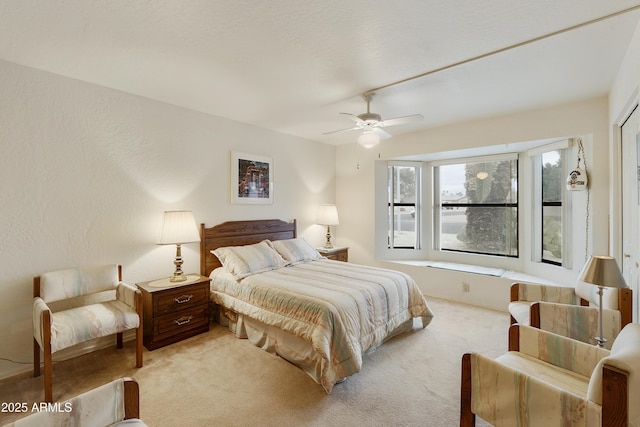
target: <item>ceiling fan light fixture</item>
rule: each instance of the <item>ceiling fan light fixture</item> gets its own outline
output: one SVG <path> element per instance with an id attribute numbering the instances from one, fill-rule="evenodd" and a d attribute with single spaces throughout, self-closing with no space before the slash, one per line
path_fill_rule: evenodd
<path id="1" fill-rule="evenodd" d="M 362 146 L 366 148 L 371 148 L 379 144 L 380 140 L 380 136 L 376 133 L 371 130 L 364 130 L 362 134 L 358 138 L 358 143 Z"/>

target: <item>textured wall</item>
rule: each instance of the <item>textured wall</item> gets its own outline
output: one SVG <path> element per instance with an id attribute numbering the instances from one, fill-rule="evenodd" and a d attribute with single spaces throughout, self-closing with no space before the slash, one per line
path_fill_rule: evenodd
<path id="1" fill-rule="evenodd" d="M 299 233 L 318 246 L 323 242 L 324 228 L 314 224 L 317 205 L 335 202 L 335 147 L 296 138 L 6 62 L 0 61 L 0 183 L 0 255 L 4 262 L 0 274 L 0 357 L 31 363 L 32 324 L 31 317 L 32 277 L 44 271 L 81 265 L 114 262 L 124 265 L 124 279 L 131 283 L 171 275 L 176 247 L 155 245 L 164 210 L 192 209 L 197 221 L 211 225 L 228 220 L 265 218 L 298 219 Z M 230 154 L 232 150 L 272 157 L 274 164 L 274 205 L 230 205 Z M 194 272 L 199 269 L 198 244 L 184 245 L 185 271 Z M 27 369 L 30 365 L 21 365 L 0 360 L 0 379 Z"/>

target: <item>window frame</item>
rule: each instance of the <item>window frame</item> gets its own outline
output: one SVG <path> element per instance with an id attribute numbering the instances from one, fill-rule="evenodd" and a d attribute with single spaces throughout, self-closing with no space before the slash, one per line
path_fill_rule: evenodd
<path id="1" fill-rule="evenodd" d="M 433 238 L 434 250 L 443 253 L 450 253 L 467 254 L 473 256 L 488 256 L 503 259 L 507 258 L 518 259 L 521 251 L 519 238 L 520 234 L 520 165 L 518 153 L 509 153 L 504 154 L 470 157 L 455 158 L 439 161 L 430 162 L 434 172 L 433 187 L 434 201 L 432 214 L 434 231 Z M 515 254 L 505 254 L 466 250 L 443 248 L 441 238 L 441 224 L 440 214 L 443 206 L 441 195 L 443 194 L 440 179 L 440 175 L 437 171 L 440 166 L 461 165 L 480 163 L 493 163 L 502 161 L 515 161 L 516 181 L 517 198 L 515 202 L 501 203 L 447 203 L 446 207 L 494 207 L 515 208 L 516 213 L 515 230 Z"/>
<path id="2" fill-rule="evenodd" d="M 423 164 L 420 162 L 410 162 L 388 161 L 387 167 L 387 250 L 421 250 L 421 245 L 422 201 L 422 184 Z M 414 207 L 414 219 L 415 234 L 413 246 L 396 246 L 394 242 L 396 220 L 394 215 L 395 207 Z M 395 178 L 399 174 L 391 171 L 402 167 L 415 168 L 415 187 L 414 202 L 395 202 Z"/>
<path id="3" fill-rule="evenodd" d="M 527 154 L 532 157 L 533 173 L 532 203 L 533 209 L 533 218 L 531 235 L 533 236 L 531 258 L 532 262 L 568 269 L 572 269 L 572 227 L 568 220 L 572 218 L 572 202 L 564 183 L 570 167 L 569 163 L 572 158 L 571 153 L 571 140 L 567 139 L 528 150 Z M 544 246 L 543 241 L 544 237 L 543 222 L 544 217 L 543 212 L 545 206 L 555 206 L 561 206 L 562 253 L 561 262 L 549 260 L 543 257 Z M 561 203 L 543 202 L 543 193 L 542 171 L 543 167 L 542 154 L 559 150 L 561 158 Z"/>

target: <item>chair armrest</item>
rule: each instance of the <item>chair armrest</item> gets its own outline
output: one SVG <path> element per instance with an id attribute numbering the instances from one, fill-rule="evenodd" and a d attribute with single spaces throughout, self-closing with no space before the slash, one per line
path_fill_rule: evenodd
<path id="1" fill-rule="evenodd" d="M 509 350 L 518 351 L 529 356 L 565 369 L 570 370 L 584 376 L 590 377 L 601 359 L 610 355 L 610 351 L 596 346 L 540 329 L 517 324 L 511 326 L 509 332 Z"/>
<path id="2" fill-rule="evenodd" d="M 137 311 L 137 307 L 136 303 L 137 299 L 137 295 L 141 296 L 141 292 L 137 287 L 133 286 L 121 281 L 118 284 L 116 288 L 116 299 L 124 303 L 133 309 Z"/>
<path id="3" fill-rule="evenodd" d="M 542 329 L 587 343 L 595 344 L 595 337 L 599 335 L 599 308 L 568 304 L 562 304 L 546 302 L 538 302 L 536 308 L 531 307 L 531 325 L 538 326 Z M 603 334 L 609 346 L 621 330 L 621 313 L 617 310 L 603 309 Z"/>
<path id="4" fill-rule="evenodd" d="M 628 417 L 629 425 L 640 425 L 640 406 L 632 403 L 632 396 L 640 395 L 640 324 L 633 323 L 625 326 L 613 344 L 610 356 L 600 361 L 598 368 L 591 377 L 588 394 L 590 399 L 596 402 L 602 402 L 603 406 L 611 406 L 611 412 L 620 412 L 618 404 L 628 404 Z"/>
<path id="5" fill-rule="evenodd" d="M 48 312 L 50 317 L 51 310 L 44 300 L 38 296 L 33 299 L 33 317 L 34 337 L 42 348 L 43 346 L 43 317 L 45 312 Z"/>
<path id="6" fill-rule="evenodd" d="M 575 288 L 571 287 L 522 283 L 515 283 L 511 285 L 511 301 L 541 301 L 554 302 L 568 304 L 579 304 L 579 298 L 575 292 Z"/>
<path id="7" fill-rule="evenodd" d="M 462 358 L 462 379 L 461 414 L 469 418 L 465 405 L 470 404 L 472 413 L 495 425 L 558 425 L 559 420 L 571 421 L 566 418 L 571 414 L 571 419 L 583 420 L 587 417 L 588 406 L 583 398 L 567 391 L 563 390 L 517 370 L 500 362 L 477 353 L 467 353 Z M 526 412 L 520 409 L 526 406 Z M 469 384 L 465 386 L 465 378 Z"/>
<path id="8" fill-rule="evenodd" d="M 124 406 L 125 414 L 124 419 L 137 419 L 140 417 L 139 398 L 139 386 L 136 380 L 132 378 L 123 378 L 124 384 Z"/>

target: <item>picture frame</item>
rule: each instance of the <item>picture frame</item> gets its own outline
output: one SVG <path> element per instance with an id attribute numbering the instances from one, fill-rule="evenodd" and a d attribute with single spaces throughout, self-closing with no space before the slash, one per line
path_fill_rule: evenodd
<path id="1" fill-rule="evenodd" d="M 273 159 L 269 157 L 240 152 L 231 151 L 231 204 L 273 204 Z"/>

